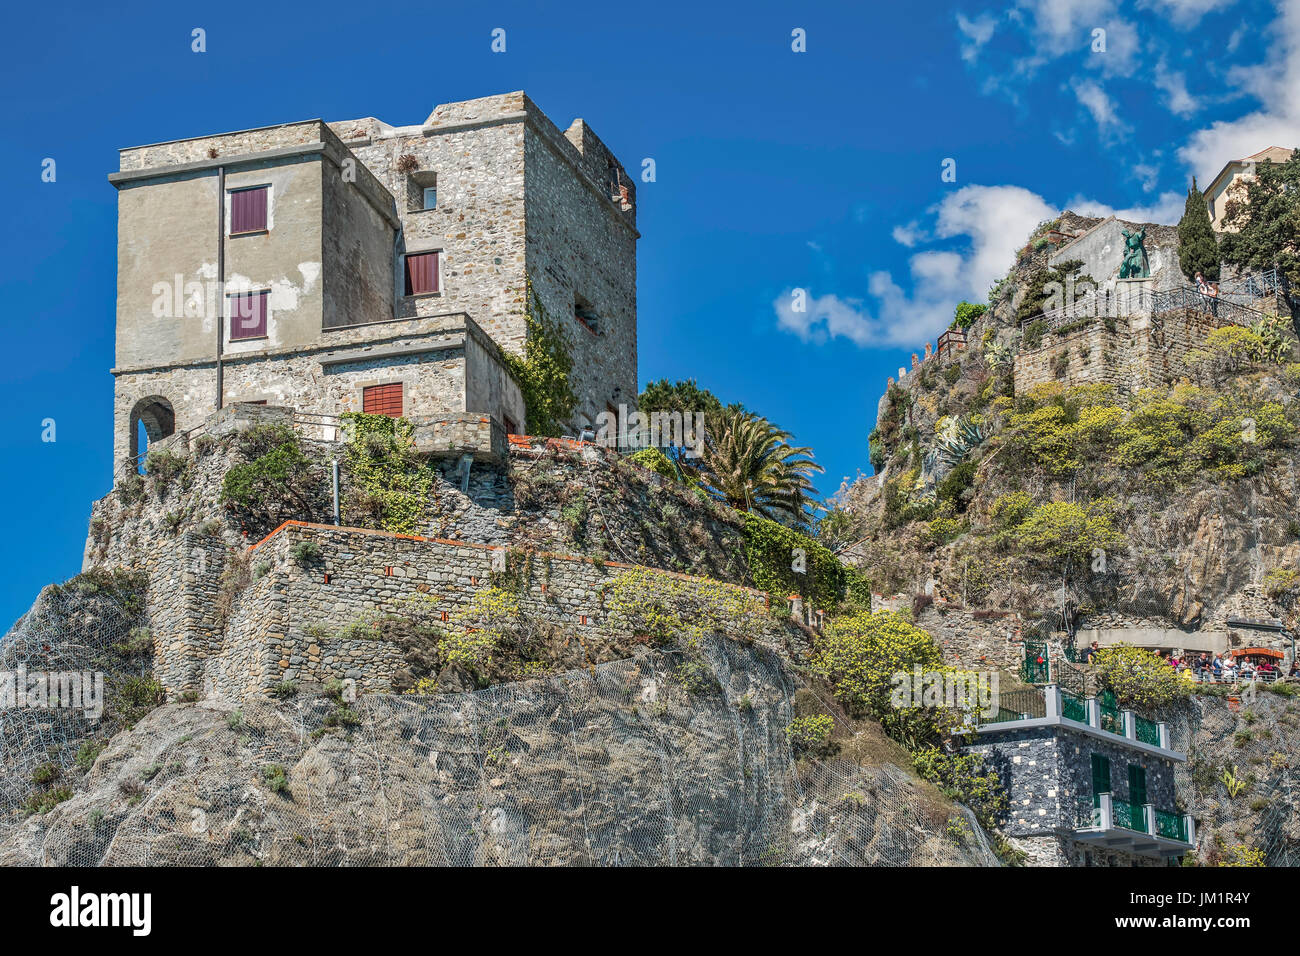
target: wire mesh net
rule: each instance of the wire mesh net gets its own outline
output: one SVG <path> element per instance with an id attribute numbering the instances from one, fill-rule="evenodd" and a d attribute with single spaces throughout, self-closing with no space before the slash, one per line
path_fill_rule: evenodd
<path id="1" fill-rule="evenodd" d="M 123 704 L 126 697 L 147 696 L 150 656 L 139 642 L 132 643 L 133 632 L 139 623 L 139 609 L 129 591 L 114 587 L 115 577 L 77 578 L 64 587 L 47 587 L 29 610 L 0 641 L 0 835 L 31 809 L 76 783 L 79 756 L 84 764 L 91 755 L 82 747 L 117 730 L 133 716 Z M 97 713 L 79 705 L 95 700 L 95 674 L 105 681 L 103 700 L 116 697 L 118 705 Z"/>
<path id="2" fill-rule="evenodd" d="M 796 764 L 787 737 L 794 689 L 786 666 L 776 655 L 720 637 L 691 650 L 643 651 L 633 658 L 531 681 L 503 684 L 472 693 L 431 696 L 365 695 L 350 703 L 328 695 L 175 705 L 155 711 L 110 744 L 73 796 L 46 813 L 30 816 L 0 842 L 0 862 L 66 865 L 899 865 L 989 863 L 994 858 L 974 818 L 927 793 L 908 775 L 890 766 L 866 767 L 847 761 Z"/>

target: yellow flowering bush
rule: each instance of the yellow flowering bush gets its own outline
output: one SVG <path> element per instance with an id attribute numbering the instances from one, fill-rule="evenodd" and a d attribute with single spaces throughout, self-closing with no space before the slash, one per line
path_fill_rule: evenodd
<path id="1" fill-rule="evenodd" d="M 1118 644 L 1101 649 L 1093 658 L 1101 685 L 1112 691 L 1121 707 L 1150 712 L 1190 693 L 1191 687 L 1166 661 L 1150 651 L 1124 644 Z"/>

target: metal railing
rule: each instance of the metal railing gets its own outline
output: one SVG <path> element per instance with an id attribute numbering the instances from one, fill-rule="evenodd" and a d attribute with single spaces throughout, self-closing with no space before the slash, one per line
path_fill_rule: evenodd
<path id="1" fill-rule="evenodd" d="M 1156 808 L 1155 815 L 1156 835 L 1185 843 L 1189 842 L 1187 822 L 1185 815 L 1179 814 Z"/>
<path id="2" fill-rule="evenodd" d="M 1112 797 L 1111 802 L 1113 826 L 1143 833 L 1149 833 L 1145 807 Z"/>
<path id="3" fill-rule="evenodd" d="M 1151 311 L 1156 314 L 1181 310 L 1211 314 L 1232 324 L 1248 326 L 1265 318 L 1265 313 L 1252 307 L 1227 299 L 1222 296 L 1214 297 L 1201 293 L 1193 288 L 1180 287 L 1175 289 L 1155 292 L 1151 294 Z"/>
<path id="4" fill-rule="evenodd" d="M 1275 268 L 1224 281 L 1220 285 L 1219 298 L 1230 297 L 1237 299 L 1257 300 L 1271 298 L 1281 294 L 1285 296 L 1288 292 L 1284 282 Z"/>
<path id="5" fill-rule="evenodd" d="M 1134 735 L 1137 740 L 1155 746 L 1161 746 L 1161 736 L 1159 726 L 1157 722 L 1135 714 L 1133 718 L 1134 726 Z"/>
<path id="6" fill-rule="evenodd" d="M 1043 689 L 1032 689 L 1002 693 L 998 694 L 998 712 L 994 716 L 980 719 L 982 725 L 1010 722 L 1031 718 L 1041 718 L 1046 716 L 1046 704 Z"/>
<path id="7" fill-rule="evenodd" d="M 1121 711 L 1112 695 L 1106 693 L 1097 698 L 1097 707 L 1099 718 L 1098 725 L 1100 729 L 1122 736 L 1125 735 L 1123 716 Z"/>
<path id="8" fill-rule="evenodd" d="M 1074 827 L 1080 830 L 1107 831 L 1118 828 L 1191 845 L 1193 841 L 1193 825 L 1189 815 L 1160 809 L 1150 805 L 1143 805 L 1120 799 L 1108 793 L 1078 796 L 1075 804 Z"/>
<path id="9" fill-rule="evenodd" d="M 1062 717 L 1072 720 L 1082 723 L 1088 723 L 1087 708 L 1083 700 L 1068 692 L 1062 691 L 1061 695 L 1062 707 Z"/>

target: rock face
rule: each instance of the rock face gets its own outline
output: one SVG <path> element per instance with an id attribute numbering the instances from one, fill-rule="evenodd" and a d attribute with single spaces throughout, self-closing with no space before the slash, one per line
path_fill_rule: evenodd
<path id="1" fill-rule="evenodd" d="M 1252 694 L 1248 688 L 1236 697 L 1196 696 L 1169 717 L 1173 746 L 1188 752 L 1188 763 L 1180 767 L 1176 776 L 1179 799 L 1198 818 L 1198 858 L 1207 863 L 1233 862 L 1245 847 L 1258 852 L 1263 863 L 1270 866 L 1300 866 L 1300 716 L 1300 699 L 1261 689 Z"/>
<path id="2" fill-rule="evenodd" d="M 632 659 L 543 679 L 436 697 L 363 696 L 349 705 L 325 696 L 234 705 L 207 702 L 165 705 L 110 741 L 75 796 L 43 814 L 0 826 L 0 865 L 708 865 L 997 865 L 970 812 L 938 800 L 896 766 L 864 767 L 849 761 L 796 765 L 784 732 L 792 718 L 793 675 L 777 655 L 723 639 L 711 639 L 695 654 L 644 650 Z"/>

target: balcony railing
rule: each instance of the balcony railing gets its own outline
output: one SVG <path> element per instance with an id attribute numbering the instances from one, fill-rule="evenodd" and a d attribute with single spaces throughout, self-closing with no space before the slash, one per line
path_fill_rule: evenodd
<path id="1" fill-rule="evenodd" d="M 1145 844 L 1147 850 L 1158 845 L 1157 839 L 1191 846 L 1195 839 L 1195 827 L 1190 815 L 1160 809 L 1150 804 L 1140 805 L 1117 798 L 1109 793 L 1078 797 L 1074 828 L 1080 836 L 1103 837 L 1118 830 L 1128 831 L 1127 839 L 1135 849 Z M 1177 852 L 1177 848 L 1165 846 L 1164 850 Z"/>
<path id="2" fill-rule="evenodd" d="M 1121 709 L 1110 693 L 1083 698 L 1062 689 L 1054 683 L 1041 687 L 998 694 L 998 712 L 990 717 L 980 717 L 977 724 L 982 727 L 1035 719 L 1062 719 L 1141 744 L 1166 750 L 1171 749 L 1167 724 L 1144 717 L 1130 710 Z"/>
<path id="3" fill-rule="evenodd" d="M 1158 836 L 1189 844 L 1188 821 L 1187 816 L 1163 810 L 1155 809 L 1156 832 Z"/>
<path id="4" fill-rule="evenodd" d="M 1087 708 L 1085 702 L 1069 692 L 1061 691 L 1062 717 L 1082 723 L 1088 723 Z"/>
<path id="5" fill-rule="evenodd" d="M 1134 725 L 1134 735 L 1137 740 L 1155 746 L 1161 746 L 1160 728 L 1157 722 L 1135 714 L 1133 719 Z"/>
<path id="6" fill-rule="evenodd" d="M 1256 309 L 1222 297 L 1212 297 L 1201 293 L 1194 289 L 1182 287 L 1174 289 L 1152 293 L 1151 311 L 1158 314 L 1176 310 L 1197 311 L 1212 314 L 1230 323 L 1245 326 L 1251 325 L 1263 318 L 1265 314 Z"/>
<path id="7" fill-rule="evenodd" d="M 1098 699 L 1099 728 L 1121 736 L 1126 735 L 1122 713 L 1112 696 L 1104 695 Z"/>
<path id="8" fill-rule="evenodd" d="M 999 709 L 996 715 L 981 719 L 980 724 L 1002 723 L 1037 718 L 1046 717 L 1046 703 L 1043 690 L 1038 688 L 1028 690 L 1016 691 L 998 694 Z"/>
<path id="9" fill-rule="evenodd" d="M 1112 798 L 1113 825 L 1137 832 L 1144 833 L 1149 832 L 1147 818 L 1144 807 L 1116 798 Z"/>

